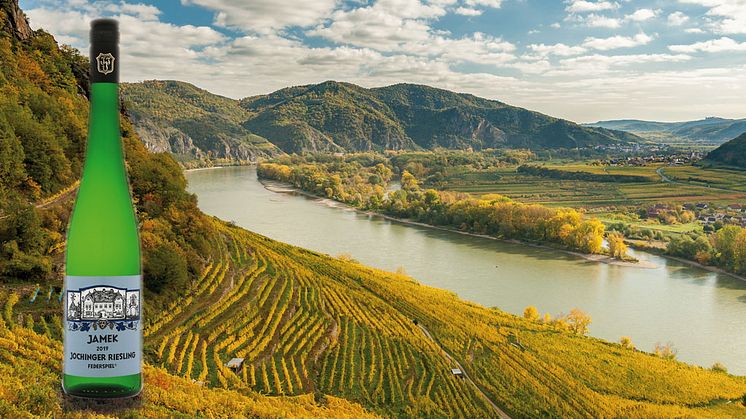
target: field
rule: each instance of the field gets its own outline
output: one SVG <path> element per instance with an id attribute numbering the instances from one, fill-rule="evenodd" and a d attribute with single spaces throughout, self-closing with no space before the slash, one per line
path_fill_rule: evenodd
<path id="1" fill-rule="evenodd" d="M 444 350 L 458 361 L 488 398 L 514 417 L 596 417 L 607 416 L 650 417 L 654 416 L 735 417 L 746 413 L 739 401 L 746 392 L 746 378 L 729 376 L 586 337 L 462 301 L 449 292 L 423 286 L 403 275 L 389 273 L 279 243 L 212 219 L 221 239 L 211 245 L 218 250 L 187 294 L 164 309 L 146 328 L 146 356 L 151 364 L 162 367 L 177 378 L 153 379 L 166 373 L 149 367 L 151 384 L 171 380 L 227 389 L 241 393 L 285 396 L 315 393 L 341 397 L 385 416 L 431 416 L 490 417 L 496 415 L 486 400 L 469 381 L 450 375 L 455 363 L 446 356 Z M 37 334 L 15 325 L 13 343 L 7 335 L 0 340 L 0 357 L 5 361 L 42 356 L 47 376 L 58 374 L 59 323 L 50 318 Z M 246 358 L 243 367 L 232 371 L 223 365 L 233 357 Z M 33 346 L 44 340 L 38 352 L 16 348 L 24 338 Z M 5 303 L 5 318 L 18 322 L 13 304 Z"/>
<path id="2" fill-rule="evenodd" d="M 665 167 L 664 174 L 670 179 L 678 182 L 682 182 L 707 188 L 714 188 L 729 189 L 735 191 L 741 191 L 746 193 L 746 171 L 729 169 L 696 167 L 692 166 L 679 166 L 675 167 Z"/>
<path id="3" fill-rule="evenodd" d="M 501 194 L 519 201 L 555 206 L 563 206 L 579 208 L 591 208 L 677 202 L 704 202 L 728 204 L 746 201 L 746 172 L 718 169 L 704 169 L 688 166 L 673 167 L 654 165 L 639 167 L 612 167 L 575 164 L 549 167 L 566 171 L 613 175 L 630 175 L 647 177 L 651 181 L 641 183 L 599 182 L 576 180 L 561 180 L 518 173 L 515 167 L 505 167 L 476 171 L 462 171 L 450 174 L 445 180 L 444 188 L 481 195 L 493 193 Z M 656 171 L 661 168 L 665 176 L 678 183 L 664 182 Z M 708 182 L 708 187 L 701 180 Z"/>

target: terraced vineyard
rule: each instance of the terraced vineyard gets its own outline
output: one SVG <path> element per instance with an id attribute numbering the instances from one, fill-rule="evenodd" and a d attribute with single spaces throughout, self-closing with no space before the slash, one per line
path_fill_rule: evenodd
<path id="1" fill-rule="evenodd" d="M 96 417 L 252 417 L 271 418 L 284 417 L 317 418 L 321 417 L 346 418 L 375 417 L 358 405 L 336 397 L 325 397 L 322 405 L 311 395 L 292 397 L 267 397 L 254 392 L 213 389 L 203 387 L 183 378 L 171 375 L 162 369 L 146 365 L 144 371 L 146 385 L 142 400 L 120 406 L 109 404 L 88 404 L 84 401 L 64 400 L 60 393 L 60 384 L 62 346 L 60 341 L 35 332 L 31 329 L 14 324 L 13 305 L 17 297 L 0 292 L 0 302 L 5 308 L 3 316 L 0 320 L 0 375 L 4 376 L 0 383 L 0 416 L 9 418 L 32 417 L 62 417 L 81 418 Z"/>
<path id="2" fill-rule="evenodd" d="M 295 249 L 273 246 L 265 239 L 216 222 L 225 240 L 223 244 L 214 243 L 222 254 L 208 264 L 184 299 L 172 303 L 156 321 L 146 327 L 147 351 L 153 359 L 175 374 L 225 388 L 251 388 L 266 394 L 291 395 L 319 392 L 338 395 L 378 407 L 385 413 L 403 414 L 407 406 L 415 411 L 474 417 L 488 415 L 490 409 L 471 387 L 450 375 L 451 365 L 432 341 L 428 340 L 411 319 L 379 299 L 372 299 L 366 290 L 346 287 L 347 279 L 338 272 L 327 272 L 318 262 L 312 271 L 294 260 Z M 223 366 L 232 357 L 244 358 L 245 362 L 237 372 Z"/>
<path id="3" fill-rule="evenodd" d="M 737 401 L 746 394 L 746 379 L 689 366 L 593 339 L 577 336 L 500 312 L 458 300 L 452 293 L 423 286 L 408 278 L 328 257 L 280 243 L 212 219 L 223 241 L 212 245 L 221 251 L 209 261 L 190 291 L 164 311 L 164 315 L 146 327 L 146 352 L 154 364 L 163 366 L 172 373 L 216 387 L 258 391 L 270 395 L 330 394 L 357 402 L 387 416 L 444 415 L 462 417 L 489 417 L 495 414 L 487 400 L 466 382 L 450 374 L 454 365 L 440 347 L 454 355 L 489 398 L 513 416 L 611 416 L 621 414 L 639 418 L 656 415 L 734 416 L 746 414 L 746 409 Z M 233 357 L 246 358 L 242 367 L 234 371 L 224 365 Z M 427 338 L 417 324 L 426 326 L 436 341 Z"/>

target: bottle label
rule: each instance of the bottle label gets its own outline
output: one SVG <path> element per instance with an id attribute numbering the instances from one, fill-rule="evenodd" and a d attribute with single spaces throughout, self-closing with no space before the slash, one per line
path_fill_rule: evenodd
<path id="1" fill-rule="evenodd" d="M 141 373 L 142 350 L 141 299 L 141 275 L 130 276 L 66 276 L 65 287 L 64 374 L 85 377 L 115 377 Z"/>

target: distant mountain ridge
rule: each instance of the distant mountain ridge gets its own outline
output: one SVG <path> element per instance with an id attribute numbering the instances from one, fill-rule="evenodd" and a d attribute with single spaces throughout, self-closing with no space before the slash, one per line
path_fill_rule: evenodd
<path id="1" fill-rule="evenodd" d="M 740 119 L 730 119 L 715 117 L 709 117 L 700 120 L 677 122 L 661 122 L 630 119 L 601 121 L 583 125 L 585 126 L 621 130 L 631 132 L 655 141 L 656 139 L 667 141 L 681 139 L 708 144 L 719 145 L 746 132 L 746 118 Z"/>
<path id="2" fill-rule="evenodd" d="M 133 122 L 136 131 L 151 151 L 159 152 L 166 151 L 171 152 L 180 161 L 225 159 L 236 161 L 254 162 L 259 159 L 276 156 L 282 152 L 270 142 L 244 128 L 241 123 L 252 115 L 238 105 L 237 101 L 211 93 L 185 82 L 152 80 L 139 83 L 123 83 L 121 88 L 126 110 Z"/>
<path id="3" fill-rule="evenodd" d="M 738 167 L 746 169 L 746 132 L 738 137 L 722 145 L 708 154 L 707 161 L 725 165 Z"/>
<path id="4" fill-rule="evenodd" d="M 236 101 L 213 94 L 184 82 L 166 81 L 148 81 L 124 85 L 123 96 L 141 137 L 153 148 L 170 146 L 177 153 L 197 155 L 206 147 L 215 150 L 213 136 L 224 140 L 234 133 L 265 140 L 287 153 L 311 151 L 325 152 L 383 150 L 410 150 L 442 148 L 458 149 L 509 148 L 549 149 L 587 147 L 642 141 L 641 137 L 621 131 L 581 126 L 575 123 L 491 100 L 422 85 L 402 84 L 369 89 L 348 83 L 329 81 L 317 84 L 284 88 L 269 94 L 249 97 Z M 199 100 L 209 100 L 211 104 L 205 107 Z"/>

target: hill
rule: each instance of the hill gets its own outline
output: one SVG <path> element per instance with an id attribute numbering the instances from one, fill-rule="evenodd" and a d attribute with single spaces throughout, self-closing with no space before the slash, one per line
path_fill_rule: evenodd
<path id="1" fill-rule="evenodd" d="M 150 150 L 171 152 L 179 161 L 188 162 L 192 160 L 205 161 L 226 160 L 252 162 L 279 154 L 280 150 L 265 139 L 244 128 L 241 123 L 250 117 L 250 113 L 239 106 L 235 100 L 212 94 L 187 83 L 175 81 L 152 81 L 138 83 L 122 83 L 121 92 L 128 113 L 139 137 L 143 139 Z"/>
<path id="2" fill-rule="evenodd" d="M 168 143 L 177 155 L 201 156 L 200 151 L 214 149 L 216 136 L 224 139 L 253 133 L 267 139 L 285 152 L 321 151 L 326 152 L 401 149 L 409 150 L 443 148 L 464 149 L 507 148 L 571 148 L 620 143 L 640 140 L 636 136 L 618 131 L 583 127 L 573 123 L 495 101 L 420 85 L 402 84 L 372 89 L 366 89 L 352 84 L 330 81 L 314 85 L 290 87 L 269 94 L 246 98 L 238 102 L 211 94 L 186 83 L 170 81 L 149 81 L 124 85 L 123 94 L 137 131 L 154 150 L 168 150 Z M 197 133 L 207 125 L 207 133 Z"/>
<path id="3" fill-rule="evenodd" d="M 746 394 L 746 379 L 679 363 L 615 344 L 574 334 L 560 326 L 524 319 L 460 300 L 452 293 L 420 285 L 413 279 L 276 242 L 199 212 L 194 196 L 186 193 L 183 172 L 169 154 L 148 152 L 123 116 L 124 147 L 141 233 L 144 260 L 146 339 L 146 396 L 137 411 L 124 413 L 153 416 L 364 416 L 361 406 L 377 414 L 404 417 L 494 417 L 497 413 L 492 402 L 514 417 L 672 417 L 739 417 L 746 412 L 739 400 Z M 79 177 L 87 114 L 82 81 L 72 69 L 87 64 L 75 51 L 59 49 L 51 36 L 40 31 L 22 40 L 12 30 L 0 36 L 0 128 L 1 248 L 0 274 L 2 278 L 0 336 L 0 411 L 3 416 L 79 416 L 60 403 L 59 374 L 61 323 L 59 306 L 61 254 L 70 206 L 65 194 Z M 233 355 L 244 355 L 244 367 L 234 372 L 223 365 Z M 450 368 L 460 364 L 470 378 L 460 379 L 451 375 Z M 3 3 L 1 22 L 7 22 L 7 3 Z M 31 155 L 50 159 L 24 158 Z"/>
<path id="4" fill-rule="evenodd" d="M 719 145 L 737 136 L 746 131 L 746 119 L 729 119 L 714 117 L 709 117 L 701 120 L 678 122 L 663 122 L 636 120 L 617 120 L 601 121 L 584 126 L 600 127 L 631 132 L 654 141 L 671 142 L 683 140 L 711 145 Z"/>
<path id="5" fill-rule="evenodd" d="M 730 166 L 734 166 L 746 169 L 746 132 L 738 137 L 722 145 L 708 154 L 706 160 L 715 163 Z"/>
<path id="6" fill-rule="evenodd" d="M 585 128 L 573 123 L 495 101 L 421 85 L 405 84 L 369 89 L 347 83 L 328 81 L 317 85 L 299 86 L 280 90 L 271 94 L 242 99 L 241 105 L 257 115 L 244 123 L 248 128 L 265 136 L 289 153 L 308 149 L 331 150 L 433 149 L 438 147 L 455 149 L 514 148 L 576 148 L 638 140 L 634 135 L 605 129 Z"/>

